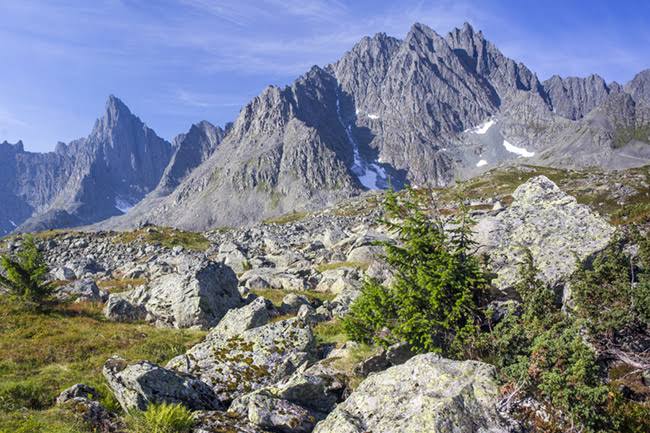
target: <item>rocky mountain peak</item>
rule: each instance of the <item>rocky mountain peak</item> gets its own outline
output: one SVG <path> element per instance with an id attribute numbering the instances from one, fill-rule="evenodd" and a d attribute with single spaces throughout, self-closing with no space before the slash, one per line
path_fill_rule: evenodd
<path id="1" fill-rule="evenodd" d="M 576 120 L 580 119 L 595 108 L 604 102 L 608 95 L 613 91 L 618 91 L 617 87 L 610 89 L 605 80 L 600 76 L 595 73 L 583 78 L 579 77 L 569 77 L 563 78 L 558 75 L 554 75 L 543 83 L 543 86 L 553 110 L 557 114 L 572 120 Z"/>
<path id="2" fill-rule="evenodd" d="M 650 69 L 646 69 L 635 76 L 629 83 L 625 85 L 625 91 L 632 95 L 636 102 L 642 102 L 650 106 Z"/>
<path id="3" fill-rule="evenodd" d="M 24 151 L 24 145 L 22 141 L 23 140 L 19 140 L 14 144 L 12 144 L 5 140 L 1 143 L 0 144 L 0 150 L 1 148 L 10 149 L 14 153 L 23 153 Z"/>

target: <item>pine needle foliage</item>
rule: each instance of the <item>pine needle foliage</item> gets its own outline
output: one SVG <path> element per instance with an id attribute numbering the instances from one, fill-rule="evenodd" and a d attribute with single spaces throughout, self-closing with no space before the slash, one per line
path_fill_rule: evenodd
<path id="1" fill-rule="evenodd" d="M 42 307 L 48 300 L 54 287 L 46 281 L 49 270 L 46 262 L 42 254 L 38 249 L 32 236 L 25 236 L 19 249 L 13 256 L 3 254 L 0 258 L 0 264 L 4 271 L 4 275 L 0 272 L 0 286 L 7 290 L 12 298 L 30 309 L 37 309 Z"/>
<path id="2" fill-rule="evenodd" d="M 435 210 L 431 196 L 422 191 L 408 189 L 399 195 L 394 192 L 387 193 L 384 205 L 386 218 L 382 223 L 397 235 L 397 243 L 383 242 L 385 249 L 385 262 L 394 273 L 391 284 L 386 286 L 371 278 L 365 282 L 360 297 L 352 304 L 349 315 L 344 319 L 344 328 L 351 339 L 363 342 L 387 345 L 400 341 L 407 341 L 416 352 L 442 352 L 451 357 L 461 349 L 463 337 L 476 333 L 479 298 L 489 284 L 477 258 L 472 254 L 474 246 L 471 236 L 472 221 L 466 208 L 462 204 L 458 215 L 447 221 L 443 220 Z"/>

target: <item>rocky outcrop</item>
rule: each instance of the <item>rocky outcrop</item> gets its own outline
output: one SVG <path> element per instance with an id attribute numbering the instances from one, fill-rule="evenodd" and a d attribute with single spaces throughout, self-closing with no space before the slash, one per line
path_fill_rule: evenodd
<path id="1" fill-rule="evenodd" d="M 179 328 L 196 327 L 208 328 L 215 325 L 230 309 L 242 306 L 242 300 L 237 287 L 237 279 L 233 271 L 225 265 L 197 257 L 180 256 L 171 264 L 172 272 L 161 276 L 142 286 L 127 292 L 110 295 L 104 312 L 109 319 L 120 321 L 128 321 L 145 319 L 159 326 L 167 326 Z"/>
<path id="2" fill-rule="evenodd" d="M 482 219 L 476 226 L 476 239 L 482 249 L 490 255 L 492 267 L 498 276 L 492 282 L 500 290 L 509 290 L 519 279 L 519 266 L 522 262 L 527 248 L 531 252 L 535 265 L 539 270 L 541 279 L 552 286 L 561 285 L 576 268 L 578 262 L 604 248 L 610 240 L 615 229 L 601 217 L 590 210 L 588 206 L 578 204 L 575 198 L 564 193 L 551 181 L 544 176 L 538 176 L 519 186 L 514 192 L 512 205 L 497 215 Z"/>
<path id="3" fill-rule="evenodd" d="M 625 85 L 625 91 L 631 95 L 635 100 L 640 103 L 644 103 L 650 106 L 650 69 L 647 69 L 637 74 L 629 83 Z"/>
<path id="4" fill-rule="evenodd" d="M 106 362 L 103 369 L 103 374 L 117 399 L 122 407 L 127 412 L 132 409 L 145 410 L 150 403 L 159 403 L 182 404 L 191 409 L 197 410 L 208 409 L 221 409 L 219 402 L 211 388 L 201 381 L 187 374 L 182 374 L 156 365 L 146 361 L 130 364 L 118 357 L 113 357 Z"/>
<path id="5" fill-rule="evenodd" d="M 362 433 L 371 431 L 377 433 L 410 432 L 455 433 L 505 433 L 510 431 L 506 422 L 502 420 L 496 409 L 499 393 L 494 367 L 480 362 L 447 360 L 433 354 L 417 355 L 404 364 L 371 376 L 362 382 L 351 395 L 314 428 L 314 433 Z"/>
<path id="6" fill-rule="evenodd" d="M 275 383 L 293 373 L 297 368 L 310 358 L 314 340 L 310 327 L 297 319 L 288 319 L 248 330 L 237 336 L 226 339 L 207 338 L 184 354 L 173 359 L 167 364 L 168 368 L 195 375 L 213 388 L 220 401 L 225 404 L 242 395 L 267 385 Z"/>

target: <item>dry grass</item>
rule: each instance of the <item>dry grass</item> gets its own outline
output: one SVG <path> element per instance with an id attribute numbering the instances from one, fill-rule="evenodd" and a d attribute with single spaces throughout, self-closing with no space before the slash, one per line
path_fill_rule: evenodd
<path id="1" fill-rule="evenodd" d="M 333 270 L 343 268 L 354 268 L 363 270 L 367 270 L 370 264 L 366 262 L 344 261 L 339 262 L 334 262 L 326 263 L 318 265 L 315 269 L 320 273 L 322 273 L 329 270 Z"/>
<path id="2" fill-rule="evenodd" d="M 117 279 L 103 280 L 97 281 L 98 287 L 105 289 L 110 293 L 118 293 L 130 290 L 136 287 L 147 283 L 147 280 L 143 278 L 138 278 L 136 279 Z"/>
<path id="3" fill-rule="evenodd" d="M 210 246 L 210 242 L 203 234 L 194 232 L 189 232 L 168 227 L 147 227 L 142 229 L 120 233 L 114 237 L 114 241 L 118 243 L 127 243 L 140 242 L 148 244 L 160 245 L 169 248 L 180 246 L 188 250 L 203 251 L 207 250 Z"/>
<path id="4" fill-rule="evenodd" d="M 0 415 L 0 432 L 9 431 L 39 432 L 46 433 L 83 431 L 57 416 L 52 406 L 55 398 L 63 389 L 80 382 L 96 387 L 103 396 L 103 403 L 114 410 L 118 407 L 101 374 L 101 369 L 105 361 L 115 353 L 133 361 L 145 359 L 161 364 L 202 339 L 205 332 L 190 330 L 160 329 L 144 324 L 128 324 L 111 322 L 103 318 L 100 304 L 76 303 L 55 306 L 45 314 L 27 311 L 16 305 L 0 298 Z M 59 420 L 53 425 L 52 418 Z"/>

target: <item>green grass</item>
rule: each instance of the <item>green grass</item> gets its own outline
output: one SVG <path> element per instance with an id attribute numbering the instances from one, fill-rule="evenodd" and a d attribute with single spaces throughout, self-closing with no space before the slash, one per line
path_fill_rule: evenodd
<path id="1" fill-rule="evenodd" d="M 117 279 L 103 280 L 97 281 L 97 286 L 101 288 L 106 289 L 110 293 L 118 293 L 130 290 L 136 287 L 147 283 L 147 280 L 143 278 L 136 278 L 132 279 Z"/>
<path id="2" fill-rule="evenodd" d="M 255 295 L 263 297 L 271 302 L 275 305 L 278 306 L 282 305 L 282 299 L 287 295 L 292 293 L 304 296 L 311 300 L 328 301 L 333 300 L 336 296 L 335 294 L 322 292 L 275 289 L 258 289 L 250 291 Z"/>
<path id="3" fill-rule="evenodd" d="M 614 148 L 618 148 L 622 147 L 626 145 L 632 141 L 639 141 L 649 143 L 650 141 L 650 125 L 643 125 L 639 126 L 635 126 L 627 127 L 623 126 L 619 127 L 615 130 L 614 143 Z"/>
<path id="4" fill-rule="evenodd" d="M 341 345 L 349 340 L 343 328 L 342 322 L 338 320 L 333 320 L 331 321 L 323 322 L 316 324 L 313 330 L 317 343 L 318 344 L 332 344 Z"/>
<path id="5" fill-rule="evenodd" d="M 210 241 L 200 233 L 184 231 L 167 227 L 148 227 L 130 232 L 124 232 L 117 235 L 113 240 L 118 243 L 130 243 L 139 241 L 144 243 L 160 245 L 169 248 L 180 246 L 189 250 L 204 251 L 208 249 L 210 245 Z"/>
<path id="6" fill-rule="evenodd" d="M 334 270 L 342 268 L 355 268 L 363 270 L 367 270 L 369 263 L 349 261 L 343 261 L 339 262 L 333 262 L 321 264 L 316 267 L 317 272 L 322 273 L 329 270 Z"/>
<path id="7" fill-rule="evenodd" d="M 262 222 L 268 225 L 272 224 L 281 225 L 287 224 L 299 221 L 305 218 L 309 215 L 307 212 L 296 212 L 298 211 L 272 218 L 267 219 Z"/>
<path id="8" fill-rule="evenodd" d="M 190 410 L 179 404 L 164 404 L 150 404 L 144 412 L 136 411 L 128 414 L 127 419 L 127 424 L 130 432 L 135 433 L 188 433 L 195 423 L 196 423 Z"/>
<path id="9" fill-rule="evenodd" d="M 118 406 L 107 386 L 101 372 L 104 362 L 115 353 L 133 361 L 146 359 L 161 364 L 184 351 L 203 337 L 205 332 L 190 330 L 158 329 L 145 324 L 128 324 L 111 322 L 103 318 L 100 305 L 84 303 L 54 306 L 48 313 L 36 313 L 27 311 L 0 298 L 0 403 L 0 431 L 20 431 L 20 425 L 33 426 L 25 432 L 76 432 L 70 423 L 55 414 L 56 409 L 52 407 L 56 396 L 64 389 L 76 383 L 85 383 L 96 388 L 102 396 L 102 402 L 110 409 L 117 410 Z M 58 420 L 50 425 L 52 419 Z"/>

